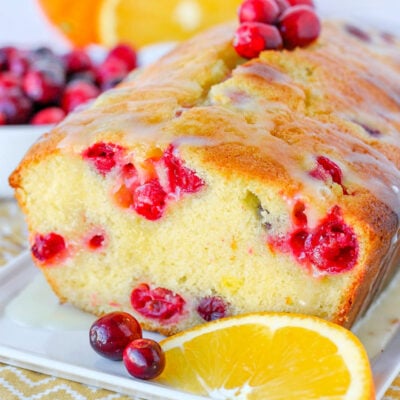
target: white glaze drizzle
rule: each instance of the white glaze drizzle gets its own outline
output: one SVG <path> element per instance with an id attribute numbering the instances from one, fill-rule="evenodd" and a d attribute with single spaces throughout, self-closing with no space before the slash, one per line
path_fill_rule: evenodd
<path id="1" fill-rule="evenodd" d="M 246 108 L 240 101 L 227 105 L 219 103 L 218 97 L 208 98 L 201 103 L 189 105 L 188 111 L 192 105 L 197 111 L 203 110 L 208 119 L 221 118 L 226 120 L 227 127 L 234 126 L 236 131 L 216 132 L 214 139 L 195 138 L 185 139 L 185 132 L 172 132 L 169 128 L 177 110 L 184 106 L 178 103 L 178 98 L 197 98 L 203 89 L 196 80 L 196 76 L 206 69 L 210 61 L 201 51 L 214 55 L 223 50 L 231 42 L 232 30 L 221 28 L 219 35 L 211 34 L 212 38 L 219 38 L 210 49 L 209 43 L 202 43 L 196 55 L 189 51 L 187 55 L 174 51 L 159 62 L 159 68 L 142 71 L 139 79 L 133 81 L 132 86 L 122 87 L 101 96 L 91 108 L 72 115 L 58 128 L 65 136 L 58 147 L 66 151 L 71 150 L 78 152 L 108 132 L 119 132 L 128 142 L 146 141 L 150 143 L 184 143 L 197 146 L 212 146 L 228 142 L 240 142 L 250 146 L 254 146 L 281 165 L 293 179 L 304 186 L 305 195 L 311 197 L 321 195 L 321 199 L 326 200 L 326 190 L 322 190 L 325 183 L 310 178 L 299 162 L 299 148 L 271 134 L 275 123 L 259 110 L 264 106 L 268 114 L 270 102 L 253 96 L 256 121 L 251 126 L 237 110 L 251 110 L 251 100 L 246 99 Z M 304 131 L 305 142 L 300 146 L 306 160 L 311 155 L 316 157 L 315 151 L 324 149 L 346 167 L 346 179 L 365 187 L 400 216 L 400 195 L 391 188 L 400 186 L 400 171 L 384 155 L 360 139 L 343 132 L 333 124 L 329 124 L 292 112 L 293 123 L 287 122 L 288 130 L 291 126 Z M 354 63 L 353 69 L 360 79 L 367 77 L 378 88 L 387 90 L 388 96 L 397 101 L 396 89 L 391 90 L 385 75 L 395 76 L 394 70 L 370 59 L 370 53 L 364 54 L 362 47 L 350 51 L 344 49 L 343 36 L 332 40 L 313 53 L 316 59 L 323 57 L 339 62 L 344 59 L 350 60 L 349 64 Z M 347 117 L 346 106 L 351 113 L 363 116 L 379 114 L 375 117 L 383 123 L 383 119 L 392 121 L 382 137 L 378 139 L 399 147 L 399 132 L 393 124 L 399 119 L 394 110 L 373 101 L 370 94 L 365 91 L 365 100 L 358 104 L 334 88 L 326 89 L 343 107 L 334 113 L 339 117 Z M 288 86 L 301 100 L 306 98 L 302 88 L 287 75 L 264 63 L 251 60 L 248 64 L 239 66 L 233 70 L 233 76 L 220 83 L 227 92 L 232 89 L 226 83 L 240 76 L 254 75 L 273 85 Z M 160 120 L 153 119 L 159 108 L 164 106 L 169 109 Z M 281 103 L 281 112 L 288 113 L 287 104 Z M 210 92 L 218 93 L 218 81 Z M 317 136 L 324 134 L 324 144 Z M 273 105 L 279 108 L 278 102 Z M 400 115 L 400 104 L 397 108 Z M 179 60 L 178 66 L 173 65 Z"/>

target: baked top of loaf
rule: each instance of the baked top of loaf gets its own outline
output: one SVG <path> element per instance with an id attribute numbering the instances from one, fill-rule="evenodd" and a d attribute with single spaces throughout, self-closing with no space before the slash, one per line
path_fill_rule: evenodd
<path id="1" fill-rule="evenodd" d="M 246 61 L 238 57 L 232 46 L 233 26 L 221 26 L 189 40 L 148 68 L 133 73 L 127 82 L 101 96 L 87 109 L 73 114 L 34 147 L 11 178 L 11 185 L 18 187 L 20 169 L 33 160 L 55 151 L 69 151 L 80 152 L 94 142 L 115 139 L 128 147 L 138 141 L 187 144 L 200 147 L 207 146 L 204 158 L 222 168 L 256 176 L 262 180 L 266 175 L 270 184 L 272 176 L 284 177 L 293 189 L 311 187 L 312 197 L 316 194 L 316 181 L 308 179 L 304 172 L 311 165 L 316 154 L 328 152 L 342 168 L 346 185 L 362 187 L 397 213 L 400 208 L 398 196 L 400 156 L 399 147 L 400 75 L 399 41 L 384 32 L 364 32 L 353 26 L 342 23 L 325 22 L 320 40 L 309 48 L 292 51 L 265 51 L 256 59 Z"/>
<path id="2" fill-rule="evenodd" d="M 358 239 L 358 259 L 355 269 L 332 280 L 342 281 L 346 291 L 338 293 L 340 305 L 332 318 L 339 323 L 350 325 L 380 287 L 398 251 L 397 236 L 400 206 L 399 192 L 400 184 L 400 71 L 399 42 L 388 34 L 377 31 L 364 32 L 353 26 L 337 22 L 325 22 L 320 39 L 311 47 L 290 51 L 265 51 L 256 59 L 246 61 L 237 56 L 232 45 L 234 25 L 226 25 L 218 27 L 182 44 L 155 64 L 131 75 L 129 80 L 101 96 L 88 108 L 72 114 L 32 148 L 9 180 L 24 211 L 32 234 L 51 225 L 42 223 L 44 213 L 39 211 L 41 200 L 37 187 L 38 181 L 30 172 L 45 161 L 63 154 L 80 156 L 95 143 L 114 143 L 135 154 L 135 166 L 153 156 L 158 149 L 164 153 L 171 145 L 179 149 L 182 158 L 199 171 L 211 171 L 206 179 L 210 188 L 217 175 L 249 185 L 249 203 L 253 201 L 271 253 L 287 251 L 274 238 L 282 237 L 290 225 L 280 203 L 264 206 L 264 198 L 271 198 L 271 192 L 294 211 L 289 218 L 300 219 L 306 216 L 309 229 L 316 229 L 327 216 L 339 214 L 354 231 Z M 65 297 L 54 277 L 49 276 L 61 298 Z M 315 277 L 328 275 L 313 267 L 310 272 Z M 112 180 L 107 177 L 109 192 L 115 193 Z M 176 328 L 164 327 L 163 333 L 172 333 Z M 150 329 L 159 329 L 149 324 Z M 49 201 L 46 194 L 43 201 Z"/>

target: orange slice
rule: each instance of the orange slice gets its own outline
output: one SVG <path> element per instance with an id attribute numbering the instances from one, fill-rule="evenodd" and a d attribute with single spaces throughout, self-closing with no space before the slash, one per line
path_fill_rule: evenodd
<path id="1" fill-rule="evenodd" d="M 373 380 L 368 358 L 362 344 L 350 331 L 337 325 L 315 317 L 282 313 L 257 313 L 237 317 L 227 318 L 205 324 L 166 339 L 160 343 L 166 355 L 166 368 L 157 381 L 185 391 L 218 399 L 266 399 L 270 400 L 309 399 L 343 399 L 354 400 L 374 398 Z"/>
<path id="2" fill-rule="evenodd" d="M 119 42 L 127 42 L 135 46 L 139 46 L 162 41 L 174 41 L 184 39 L 205 28 L 221 22 L 237 18 L 237 9 L 242 0 L 227 0 L 223 1 L 207 0 L 157 0 L 156 2 L 147 0 L 103 0 L 100 9 L 98 30 L 100 41 L 107 46 L 112 46 Z"/>
<path id="3" fill-rule="evenodd" d="M 98 42 L 97 31 L 98 10 L 101 0 L 80 0 L 76 2 L 72 2 L 68 0 L 38 0 L 38 4 L 52 25 L 53 25 L 76 46 L 84 46 Z"/>

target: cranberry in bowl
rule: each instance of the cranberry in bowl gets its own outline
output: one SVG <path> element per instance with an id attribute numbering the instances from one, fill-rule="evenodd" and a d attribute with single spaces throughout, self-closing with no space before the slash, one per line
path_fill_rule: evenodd
<path id="1" fill-rule="evenodd" d="M 63 53 L 59 53 L 47 47 L 29 49 L 13 46 L 6 46 L 0 47 L 0 158 L 1 162 L 0 175 L 0 197 L 10 197 L 14 194 L 8 183 L 8 178 L 28 150 L 41 136 L 63 120 L 68 114 L 90 102 L 104 91 L 113 87 L 123 80 L 137 65 L 137 53 L 131 46 L 124 44 L 119 44 L 108 50 L 99 47 L 84 49 L 72 49 Z"/>

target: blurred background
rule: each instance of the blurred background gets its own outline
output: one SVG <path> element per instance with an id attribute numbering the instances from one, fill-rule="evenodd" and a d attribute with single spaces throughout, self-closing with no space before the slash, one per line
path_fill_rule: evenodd
<path id="1" fill-rule="evenodd" d="M 62 50 L 68 48 L 68 41 L 58 32 L 62 32 L 77 45 L 84 45 L 91 41 L 110 46 L 121 40 L 129 39 L 137 47 L 154 42 L 180 39 L 191 35 L 198 30 L 222 20 L 235 18 L 237 7 L 241 0 L 0 0 L 1 7 L 0 20 L 0 43 L 8 43 L 34 45 L 51 44 Z M 400 24 L 400 0 L 315 0 L 319 9 L 325 15 L 350 15 L 357 18 L 372 17 L 388 29 L 396 29 Z"/>

